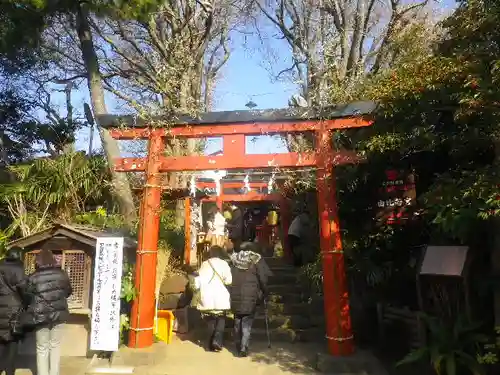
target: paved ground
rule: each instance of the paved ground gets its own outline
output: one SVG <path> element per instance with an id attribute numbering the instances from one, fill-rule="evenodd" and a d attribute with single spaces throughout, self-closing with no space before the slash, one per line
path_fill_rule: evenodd
<path id="1" fill-rule="evenodd" d="M 62 358 L 61 369 L 61 375 L 83 375 L 87 366 L 91 359 L 81 358 L 70 358 Z M 18 359 L 18 364 L 17 368 L 16 375 L 36 375 L 36 366 L 35 357 L 30 357 L 24 356 L 19 358 Z M 2 373 L 0 369 L 0 374 Z"/>
<path id="2" fill-rule="evenodd" d="M 232 343 L 228 342 L 228 348 L 219 353 L 207 352 L 196 340 L 187 340 L 177 339 L 169 345 L 157 344 L 152 348 L 146 351 L 133 351 L 126 349 L 120 353 L 122 358 L 117 359 L 118 364 L 135 366 L 135 374 L 146 375 L 219 375 L 223 373 L 242 375 L 274 375 L 297 374 L 311 374 L 315 373 L 312 366 L 317 349 L 309 345 L 295 344 L 279 344 L 269 350 L 266 343 L 254 343 L 249 358 L 237 358 L 232 348 Z"/>
<path id="3" fill-rule="evenodd" d="M 195 340 L 177 338 L 169 345 L 159 343 L 148 349 L 140 350 L 122 349 L 116 359 L 117 365 L 134 366 L 136 375 L 218 375 L 225 373 L 240 375 L 265 375 L 312 374 L 316 372 L 311 367 L 317 351 L 316 347 L 302 344 L 278 344 L 269 350 L 266 343 L 256 343 L 252 345 L 253 350 L 250 356 L 246 358 L 237 358 L 232 350 L 225 349 L 219 353 L 208 352 Z M 84 375 L 90 360 L 83 358 L 62 358 L 61 375 Z M 22 358 L 16 375 L 36 375 L 33 358 Z M 232 348 L 232 343 L 228 341 L 228 347 Z"/>

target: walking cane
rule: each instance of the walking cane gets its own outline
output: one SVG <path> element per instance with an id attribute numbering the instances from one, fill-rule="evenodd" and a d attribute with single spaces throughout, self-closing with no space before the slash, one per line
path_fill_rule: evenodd
<path id="1" fill-rule="evenodd" d="M 267 300 L 265 298 L 264 301 L 264 306 L 265 320 L 266 332 L 268 344 L 268 348 L 271 348 L 271 343 L 269 327 L 268 310 L 267 304 Z"/>

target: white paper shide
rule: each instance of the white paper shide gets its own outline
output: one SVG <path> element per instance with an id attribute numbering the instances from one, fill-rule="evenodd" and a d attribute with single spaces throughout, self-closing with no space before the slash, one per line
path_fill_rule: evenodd
<path id="1" fill-rule="evenodd" d="M 119 344 L 120 316 L 120 297 L 122 272 L 124 239 L 121 237 L 103 237 L 97 239 L 94 272 L 91 335 L 90 349 L 97 351 L 117 351 Z"/>

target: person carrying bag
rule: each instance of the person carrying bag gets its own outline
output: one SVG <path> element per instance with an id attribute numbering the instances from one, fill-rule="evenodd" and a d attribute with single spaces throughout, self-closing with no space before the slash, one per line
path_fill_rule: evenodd
<path id="1" fill-rule="evenodd" d="M 213 246 L 210 248 L 209 259 L 202 263 L 197 277 L 194 278 L 194 284 L 193 288 L 195 291 L 193 301 L 200 312 L 208 324 L 210 333 L 209 342 L 209 350 L 216 352 L 221 351 L 223 346 L 223 337 L 225 326 L 226 315 L 230 308 L 230 294 L 227 287 L 232 281 L 231 270 L 228 264 L 224 259 L 227 256 L 223 248 L 219 246 Z"/>

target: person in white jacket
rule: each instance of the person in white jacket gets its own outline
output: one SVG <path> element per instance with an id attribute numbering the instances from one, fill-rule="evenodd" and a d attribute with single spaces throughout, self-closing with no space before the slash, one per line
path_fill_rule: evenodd
<path id="1" fill-rule="evenodd" d="M 216 352 L 221 351 L 223 346 L 223 337 L 225 326 L 226 313 L 231 309 L 230 298 L 228 287 L 232 282 L 232 276 L 230 266 L 223 258 L 227 257 L 225 250 L 219 246 L 211 246 L 209 254 L 209 259 L 203 262 L 195 279 L 195 287 L 199 290 L 200 296 L 197 308 L 208 322 L 210 334 L 209 343 L 209 350 Z"/>
<path id="2" fill-rule="evenodd" d="M 226 219 L 222 214 L 219 208 L 216 207 L 213 211 L 211 220 L 207 221 L 208 231 L 210 240 L 209 241 L 211 246 L 218 246 L 223 247 L 226 241 Z"/>

